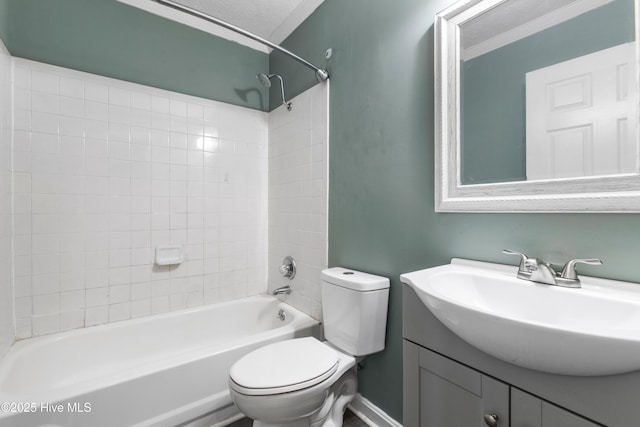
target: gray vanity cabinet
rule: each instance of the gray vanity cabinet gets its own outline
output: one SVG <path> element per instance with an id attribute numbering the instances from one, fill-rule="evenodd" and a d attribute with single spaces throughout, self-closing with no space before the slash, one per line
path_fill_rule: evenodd
<path id="1" fill-rule="evenodd" d="M 512 412 L 511 423 L 511 427 L 597 427 L 598 425 L 559 407 L 551 404 L 516 388 L 511 388 L 511 408 Z"/>
<path id="2" fill-rule="evenodd" d="M 404 425 L 425 427 L 486 426 L 483 416 L 492 417 L 498 420 L 498 426 L 503 426 L 502 420 L 509 420 L 509 386 L 503 383 L 412 343 L 405 341 L 404 349 L 405 365 L 405 381 L 409 380 L 409 387 L 405 383 L 405 400 Z"/>
<path id="3" fill-rule="evenodd" d="M 427 349 L 405 340 L 404 345 L 404 371 L 405 390 L 404 425 L 408 427 L 572 427 L 597 427 L 598 425 L 561 408 L 464 365 L 447 358 Z"/>
<path id="4" fill-rule="evenodd" d="M 567 376 L 550 374 L 527 369 L 499 360 L 477 349 L 458 337 L 433 316 L 410 287 L 404 286 L 403 290 L 404 426 L 409 427 L 487 427 L 484 416 L 494 414 L 498 416 L 498 427 L 640 427 L 640 371 L 608 376 Z"/>

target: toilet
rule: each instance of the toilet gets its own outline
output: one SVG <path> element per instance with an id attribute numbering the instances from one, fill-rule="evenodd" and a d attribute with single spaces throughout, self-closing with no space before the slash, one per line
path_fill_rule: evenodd
<path id="1" fill-rule="evenodd" d="M 291 339 L 270 344 L 253 351 L 237 361 L 230 369 L 229 384 L 232 399 L 243 413 L 254 420 L 254 427 L 286 426 L 291 427 L 341 427 L 345 407 L 354 397 L 357 391 L 356 358 L 384 350 L 389 288 L 389 278 L 338 267 L 321 271 L 322 308 L 325 342 L 310 337 Z"/>

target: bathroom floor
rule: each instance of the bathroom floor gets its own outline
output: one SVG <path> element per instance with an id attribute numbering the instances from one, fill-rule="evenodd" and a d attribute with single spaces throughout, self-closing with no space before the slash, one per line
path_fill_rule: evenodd
<path id="1" fill-rule="evenodd" d="M 343 427 L 368 427 L 368 425 L 352 412 L 348 408 L 345 413 L 343 423 Z M 243 418 L 229 425 L 228 427 L 252 427 L 253 420 L 247 418 Z"/>

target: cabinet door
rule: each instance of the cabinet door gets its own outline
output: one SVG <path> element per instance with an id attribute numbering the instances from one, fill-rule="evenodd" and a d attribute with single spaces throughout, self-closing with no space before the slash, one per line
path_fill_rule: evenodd
<path id="1" fill-rule="evenodd" d="M 588 420 L 538 398 L 513 387 L 511 390 L 511 419 L 513 427 L 596 427 L 600 425 Z"/>
<path id="2" fill-rule="evenodd" d="M 474 370 L 414 344 L 405 341 L 405 425 L 425 427 L 484 427 L 488 425 L 509 426 L 509 386 Z M 497 424 L 486 423 L 485 416 L 497 416 Z"/>

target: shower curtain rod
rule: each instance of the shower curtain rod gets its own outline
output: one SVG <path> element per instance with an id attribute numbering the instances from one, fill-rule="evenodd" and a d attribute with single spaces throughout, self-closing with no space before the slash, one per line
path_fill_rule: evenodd
<path id="1" fill-rule="evenodd" d="M 241 28 L 222 20 L 171 0 L 150 0 L 157 3 L 208 21 L 249 38 L 287 55 L 293 59 L 308 67 L 315 71 L 316 78 L 320 81 L 324 81 L 329 78 L 329 74 L 327 70 L 318 67 L 289 51 L 263 38 Z"/>

